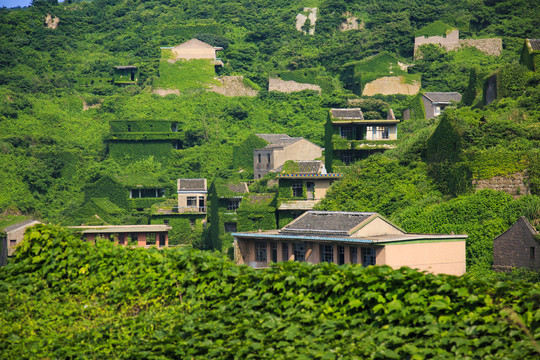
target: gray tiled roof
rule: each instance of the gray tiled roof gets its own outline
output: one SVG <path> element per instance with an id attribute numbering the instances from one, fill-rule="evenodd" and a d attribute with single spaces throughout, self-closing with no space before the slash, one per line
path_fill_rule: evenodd
<path id="1" fill-rule="evenodd" d="M 458 102 L 461 101 L 462 95 L 457 92 L 428 92 L 424 93 L 425 98 L 426 97 L 430 100 L 435 103 L 443 103 L 447 102 L 448 103 L 454 101 Z"/>
<path id="2" fill-rule="evenodd" d="M 121 70 L 124 69 L 136 69 L 139 67 L 135 66 L 116 66 L 113 68 Z"/>
<path id="3" fill-rule="evenodd" d="M 531 46 L 532 50 L 536 51 L 540 51 L 540 39 L 528 39 Z"/>
<path id="4" fill-rule="evenodd" d="M 20 222 L 6 227 L 2 230 L 6 233 L 13 232 L 11 231 L 17 230 L 21 228 L 26 227 L 33 223 L 37 222 L 38 221 L 34 219 L 31 219 Z"/>
<path id="5" fill-rule="evenodd" d="M 322 168 L 322 161 L 316 160 L 307 161 L 301 160 L 295 160 L 297 161 L 293 161 L 298 165 L 297 171 L 294 171 L 295 174 L 318 174 Z M 275 169 L 275 172 L 279 173 L 283 171 L 283 165 Z"/>
<path id="6" fill-rule="evenodd" d="M 319 234 L 340 235 L 348 235 L 349 231 L 375 213 L 357 212 L 346 212 L 324 211 L 308 211 L 294 221 L 283 228 L 279 233 L 311 234 L 315 233 Z"/>
<path id="7" fill-rule="evenodd" d="M 259 137 L 271 144 L 281 143 L 292 138 L 289 135 L 285 134 L 255 134 Z"/>
<path id="8" fill-rule="evenodd" d="M 248 193 L 249 191 L 248 187 L 246 182 L 240 182 L 242 183 L 234 184 L 227 184 L 227 188 L 232 192 L 237 193 Z"/>
<path id="9" fill-rule="evenodd" d="M 178 179 L 178 191 L 206 191 L 207 189 L 206 183 L 206 179 Z"/>
<path id="10" fill-rule="evenodd" d="M 364 117 L 362 112 L 360 108 L 352 108 L 348 109 L 331 109 L 331 114 L 333 118 L 338 119 L 351 119 L 364 120 Z"/>

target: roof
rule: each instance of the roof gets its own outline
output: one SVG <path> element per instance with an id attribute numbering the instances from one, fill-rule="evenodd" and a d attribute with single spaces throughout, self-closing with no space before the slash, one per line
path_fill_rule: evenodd
<path id="1" fill-rule="evenodd" d="M 528 40 L 531 47 L 533 51 L 540 51 L 540 39 L 526 39 Z"/>
<path id="2" fill-rule="evenodd" d="M 223 50 L 223 48 L 219 47 L 215 47 L 207 43 L 195 38 L 189 40 L 174 47 L 175 49 L 188 48 L 203 48 L 201 47 L 207 48 L 211 48 L 215 50 Z"/>
<path id="3" fill-rule="evenodd" d="M 42 222 L 40 222 L 34 219 L 30 219 L 22 222 L 17 223 L 6 227 L 2 230 L 7 234 L 7 233 L 31 226 L 37 224 Z"/>
<path id="4" fill-rule="evenodd" d="M 159 224 L 155 225 L 114 225 L 92 226 L 73 226 L 67 227 L 71 229 L 80 230 L 79 232 L 83 234 L 94 233 L 130 233 L 145 232 L 149 233 L 156 232 L 163 232 L 168 231 L 172 229 L 172 227 L 168 225 Z"/>
<path id="5" fill-rule="evenodd" d="M 177 187 L 178 191 L 193 191 L 206 192 L 207 188 L 207 184 L 206 179 L 202 178 L 204 179 L 178 179 L 178 183 Z"/>
<path id="6" fill-rule="evenodd" d="M 294 174 L 320 174 L 323 170 L 325 170 L 323 162 L 319 160 L 292 160 L 297 166 L 294 167 Z M 274 171 L 279 173 L 283 171 L 284 164 L 275 169 Z"/>
<path id="7" fill-rule="evenodd" d="M 514 224 L 503 233 L 495 238 L 494 241 L 496 241 L 501 238 L 504 238 L 505 235 L 513 229 L 517 227 L 522 227 L 526 229 L 533 235 L 538 234 L 538 233 L 535 228 L 531 225 L 527 218 L 523 216 L 521 216 Z"/>
<path id="8" fill-rule="evenodd" d="M 298 218 L 284 227 L 279 233 L 288 233 L 292 232 L 296 233 L 300 232 L 305 233 L 311 233 L 335 235 L 343 235 L 347 236 L 351 230 L 376 213 L 362 212 L 348 212 L 326 211 L 308 211 Z"/>
<path id="9" fill-rule="evenodd" d="M 285 147 L 304 139 L 305 138 L 299 137 L 291 137 L 286 134 L 256 134 L 256 135 L 269 143 L 269 144 L 264 147 L 264 149 L 281 148 Z"/>
<path id="10" fill-rule="evenodd" d="M 280 210 L 312 210 L 315 205 L 320 201 L 318 200 L 292 200 L 294 201 L 289 201 L 281 203 L 278 208 Z"/>
<path id="11" fill-rule="evenodd" d="M 236 193 L 248 193 L 249 191 L 248 187 L 246 182 L 241 182 L 237 184 L 227 184 L 227 187 L 229 191 Z"/>
<path id="12" fill-rule="evenodd" d="M 296 173 L 292 174 L 279 174 L 275 177 L 280 178 L 296 178 L 300 179 L 304 178 L 309 179 L 338 179 L 342 177 L 342 173 L 338 173 L 316 174 L 301 174 Z"/>
<path id="13" fill-rule="evenodd" d="M 331 109 L 330 111 L 333 118 L 337 119 L 350 120 L 354 119 L 359 120 L 364 120 L 364 117 L 362 112 L 360 108 L 352 108 L 348 109 Z"/>
<path id="14" fill-rule="evenodd" d="M 113 68 L 121 70 L 124 69 L 138 69 L 138 67 L 136 66 L 116 66 Z"/>
<path id="15" fill-rule="evenodd" d="M 431 102 L 436 103 L 449 103 L 453 101 L 457 102 L 461 101 L 462 95 L 457 92 L 425 92 L 423 95 L 431 101 Z"/>

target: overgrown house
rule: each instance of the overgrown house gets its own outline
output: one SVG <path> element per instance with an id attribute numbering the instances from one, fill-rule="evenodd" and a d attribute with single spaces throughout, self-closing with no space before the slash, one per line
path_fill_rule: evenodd
<path id="1" fill-rule="evenodd" d="M 367 158 L 369 155 L 387 150 L 395 147 L 395 143 L 397 139 L 397 125 L 400 121 L 395 118 L 393 111 L 389 109 L 386 119 L 366 119 L 360 108 L 343 108 L 339 109 L 331 109 L 329 115 L 325 130 L 326 144 L 325 148 L 327 169 L 331 170 L 333 165 L 328 162 L 335 162 L 339 164 L 349 165 L 357 160 Z"/>
<path id="2" fill-rule="evenodd" d="M 540 270 L 540 235 L 525 217 L 522 216 L 506 231 L 493 240 L 493 269 L 497 271 L 509 271 L 515 268 L 526 268 L 537 271 Z"/>
<path id="3" fill-rule="evenodd" d="M 422 94 L 422 100 L 424 108 L 424 114 L 426 119 L 430 119 L 439 116 L 443 112 L 445 108 L 453 104 L 460 102 L 463 96 L 457 92 L 426 92 Z"/>
<path id="4" fill-rule="evenodd" d="M 407 233 L 377 213 L 352 212 L 308 211 L 284 227 L 280 230 L 245 232 L 232 233 L 235 239 L 235 260 L 237 264 L 246 264 L 255 268 L 265 268 L 272 262 L 297 261 L 315 263 L 330 262 L 338 264 L 388 265 L 395 269 L 404 266 L 439 274 L 463 275 L 466 269 L 465 254 L 465 241 L 468 235 L 413 234 Z"/>
<path id="5" fill-rule="evenodd" d="M 253 161 L 254 179 L 258 180 L 268 173 L 275 170 L 284 164 L 287 160 L 313 160 L 322 157 L 322 148 L 315 144 L 301 137 L 291 137 L 285 134 L 255 134 L 269 144 L 261 148 L 253 150 Z"/>

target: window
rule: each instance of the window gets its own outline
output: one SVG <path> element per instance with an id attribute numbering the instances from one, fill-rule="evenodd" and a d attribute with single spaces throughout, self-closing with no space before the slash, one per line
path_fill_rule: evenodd
<path id="1" fill-rule="evenodd" d="M 353 264 L 357 264 L 357 248 L 355 247 L 350 247 L 350 262 Z"/>
<path id="2" fill-rule="evenodd" d="M 164 225 L 169 225 L 169 220 L 168 219 L 164 219 Z"/>
<path id="3" fill-rule="evenodd" d="M 364 266 L 375 265 L 376 263 L 376 258 L 375 249 L 373 248 L 362 248 L 362 265 Z"/>
<path id="4" fill-rule="evenodd" d="M 340 135 L 342 139 L 351 139 L 352 137 L 352 127 L 348 126 L 341 126 L 340 129 Z"/>
<path id="5" fill-rule="evenodd" d="M 270 154 L 267 154 L 267 162 L 270 163 L 271 162 L 271 158 Z"/>
<path id="6" fill-rule="evenodd" d="M 288 243 L 282 243 L 282 261 L 288 261 L 289 258 Z"/>
<path id="7" fill-rule="evenodd" d="M 333 254 L 333 246 L 331 245 L 320 245 L 320 248 L 321 262 L 328 262 L 332 263 L 334 261 Z"/>
<path id="8" fill-rule="evenodd" d="M 305 260 L 305 244 L 303 243 L 295 243 L 293 246 L 294 255 L 295 261 L 304 262 Z"/>
<path id="9" fill-rule="evenodd" d="M 436 116 L 440 115 L 441 111 L 441 107 L 439 106 L 434 106 L 434 116 Z"/>
<path id="10" fill-rule="evenodd" d="M 176 123 L 172 123 L 171 126 L 171 131 L 174 132 L 178 132 L 178 124 Z"/>
<path id="11" fill-rule="evenodd" d="M 129 123 L 127 126 L 127 132 L 131 132 L 131 126 Z"/>
<path id="12" fill-rule="evenodd" d="M 292 183 L 292 187 L 293 197 L 303 197 L 303 183 L 300 181 L 296 181 Z"/>
<path id="13" fill-rule="evenodd" d="M 191 229 L 194 230 L 195 228 L 196 220 L 194 219 L 189 219 Z"/>
<path id="14" fill-rule="evenodd" d="M 376 137 L 377 140 L 382 139 L 388 139 L 389 137 L 389 127 L 385 126 L 380 126 L 376 127 L 377 134 Z"/>
<path id="15" fill-rule="evenodd" d="M 351 152 L 343 152 L 342 155 L 342 162 L 347 165 L 352 163 L 353 161 L 353 157 Z"/>
<path id="16" fill-rule="evenodd" d="M 535 259 L 535 247 L 530 247 L 530 259 L 533 260 Z"/>
<path id="17" fill-rule="evenodd" d="M 261 154 L 258 154 L 258 162 L 261 163 Z"/>
<path id="18" fill-rule="evenodd" d="M 146 236 L 146 245 L 155 245 L 156 243 L 156 233 L 147 233 Z"/>
<path id="19" fill-rule="evenodd" d="M 130 198 L 147 198 L 164 197 L 165 195 L 165 189 L 131 189 L 130 192 Z"/>
<path id="20" fill-rule="evenodd" d="M 197 205 L 197 197 L 195 196 L 188 196 L 187 199 L 187 206 L 190 207 L 196 207 Z"/>
<path id="21" fill-rule="evenodd" d="M 274 242 L 272 244 L 272 262 L 277 262 L 277 244 L 278 243 Z"/>
<path id="22" fill-rule="evenodd" d="M 266 242 L 256 242 L 256 261 L 265 262 L 267 261 L 267 246 Z"/>
<path id="23" fill-rule="evenodd" d="M 344 246 L 338 246 L 338 263 L 339 265 L 343 265 L 345 262 L 345 250 Z"/>
<path id="24" fill-rule="evenodd" d="M 227 210 L 231 211 L 235 211 L 238 209 L 240 201 L 240 199 L 229 199 L 227 205 Z"/>
<path id="25" fill-rule="evenodd" d="M 226 233 L 236 232 L 237 230 L 237 223 L 233 222 L 227 222 L 229 223 L 224 223 L 224 228 Z"/>
<path id="26" fill-rule="evenodd" d="M 17 245 L 17 240 L 11 239 L 10 242 L 10 247 L 13 247 Z"/>
<path id="27" fill-rule="evenodd" d="M 136 233 L 132 233 L 128 235 L 128 244 L 131 245 L 137 245 L 138 243 L 138 234 Z"/>

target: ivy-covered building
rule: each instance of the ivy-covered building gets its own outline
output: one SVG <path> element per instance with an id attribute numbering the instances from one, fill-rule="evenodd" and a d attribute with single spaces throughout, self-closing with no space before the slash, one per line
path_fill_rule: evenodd
<path id="1" fill-rule="evenodd" d="M 113 158 L 125 158 L 138 159 L 152 156 L 156 158 L 165 158 L 171 156 L 173 150 L 181 148 L 183 135 L 179 130 L 178 121 L 170 120 L 114 120 L 109 122 L 110 126 L 110 133 L 107 141 L 109 154 Z"/>
<path id="2" fill-rule="evenodd" d="M 113 84 L 121 86 L 132 85 L 136 85 L 138 81 L 138 77 L 139 75 L 137 66 L 115 66 L 113 72 Z"/>
<path id="3" fill-rule="evenodd" d="M 540 39 L 525 39 L 525 40 L 521 56 L 520 63 L 525 66 L 532 71 L 540 71 Z"/>
<path id="4" fill-rule="evenodd" d="M 397 124 L 400 122 L 395 117 L 392 109 L 389 109 L 388 114 L 386 119 L 365 119 L 361 108 L 346 108 L 344 109 L 331 109 L 328 118 L 325 130 L 325 150 L 326 168 L 331 172 L 333 163 L 348 165 L 360 159 L 363 159 L 374 153 L 381 152 L 391 148 L 394 148 L 397 140 Z"/>
<path id="5" fill-rule="evenodd" d="M 422 94 L 422 98 L 423 106 L 425 114 L 425 119 L 430 119 L 439 116 L 443 112 L 445 108 L 453 104 L 460 102 L 463 96 L 457 92 L 426 92 Z"/>

